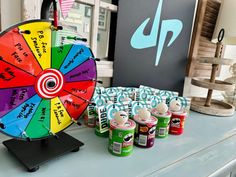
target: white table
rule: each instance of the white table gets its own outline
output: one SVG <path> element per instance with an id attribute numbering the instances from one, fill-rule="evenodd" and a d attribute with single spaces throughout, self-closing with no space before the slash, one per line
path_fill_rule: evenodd
<path id="1" fill-rule="evenodd" d="M 109 139 L 98 137 L 94 134 L 94 129 L 84 127 L 78 128 L 74 126 L 67 130 L 66 132 L 85 143 L 79 152 L 67 154 L 42 165 L 38 171 L 34 173 L 27 173 L 25 169 L 13 156 L 9 154 L 4 146 L 0 144 L 0 177 L 21 177 L 26 176 L 53 177 L 80 177 L 117 177 L 151 176 L 176 177 L 194 177 L 217 176 L 228 176 L 236 165 L 236 115 L 232 117 L 219 117 L 207 116 L 199 113 L 191 112 L 189 117 L 186 121 L 184 134 L 180 136 L 175 136 L 171 135 L 165 139 L 156 139 L 154 148 L 148 149 L 142 149 L 135 146 L 133 155 L 126 157 L 117 157 L 110 154 L 107 149 Z M 1 141 L 6 140 L 5 136 L 1 135 Z"/>

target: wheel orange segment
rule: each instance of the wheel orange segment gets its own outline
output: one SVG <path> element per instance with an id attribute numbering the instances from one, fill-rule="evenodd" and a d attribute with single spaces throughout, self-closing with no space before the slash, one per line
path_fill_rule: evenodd
<path id="1" fill-rule="evenodd" d="M 19 32 L 18 28 L 15 28 L 7 32 L 2 36 L 0 38 L 0 42 L 1 54 L 0 54 L 3 59 L 16 66 L 23 69 L 23 70 L 28 72 L 35 76 L 39 74 L 42 70 L 39 64 L 28 46 L 21 33 Z"/>

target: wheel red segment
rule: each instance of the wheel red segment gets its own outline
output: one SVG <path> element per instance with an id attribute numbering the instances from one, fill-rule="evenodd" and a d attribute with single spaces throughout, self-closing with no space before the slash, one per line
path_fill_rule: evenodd
<path id="1" fill-rule="evenodd" d="M 27 73 L 19 68 L 14 67 L 14 66 L 7 63 L 3 61 L 0 61 L 0 88 L 8 88 L 26 86 L 30 86 L 34 85 L 35 81 L 35 77 L 34 76 Z"/>
<path id="2" fill-rule="evenodd" d="M 94 88 L 96 84 L 96 82 L 92 81 L 81 81 L 81 82 L 65 83 L 64 88 L 64 90 L 74 95 L 84 99 L 89 100 L 92 98 L 94 92 Z"/>
<path id="3" fill-rule="evenodd" d="M 36 94 L 35 90 L 33 86 L 29 87 L 22 87 L 6 89 L 1 89 L 0 92 L 1 97 L 0 106 L 0 117 L 1 117 L 17 107 L 24 102 Z"/>
<path id="4" fill-rule="evenodd" d="M 88 59 L 83 63 L 67 74 L 65 76 L 65 82 L 73 82 L 86 81 L 96 79 L 96 65 L 94 60 L 90 59 Z"/>
<path id="5" fill-rule="evenodd" d="M 42 70 L 39 64 L 28 46 L 22 35 L 19 31 L 18 28 L 13 28 L 13 29 L 7 32 L 3 35 L 0 38 L 1 57 L 5 60 L 13 65 L 18 67 L 30 73 L 35 76 L 39 74 Z"/>
<path id="6" fill-rule="evenodd" d="M 80 98 L 68 93 L 68 92 L 63 91 L 60 95 L 59 97 L 62 103 L 71 117 L 72 118 L 75 120 L 79 118 L 79 116 L 83 113 L 86 108 L 88 104 L 89 103 L 84 100 Z"/>

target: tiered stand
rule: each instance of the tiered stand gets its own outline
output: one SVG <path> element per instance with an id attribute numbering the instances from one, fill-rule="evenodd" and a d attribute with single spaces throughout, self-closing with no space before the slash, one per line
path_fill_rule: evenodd
<path id="1" fill-rule="evenodd" d="M 212 64 L 212 68 L 211 77 L 210 79 L 200 78 L 193 78 L 190 84 L 200 87 L 208 89 L 208 91 L 207 98 L 195 97 L 192 98 L 191 106 L 191 110 L 202 113 L 211 115 L 222 116 L 229 116 L 233 115 L 235 110 L 234 106 L 225 102 L 213 99 L 212 100 L 212 96 L 213 90 L 224 91 L 234 91 L 235 87 L 235 85 L 224 81 L 216 80 L 216 73 L 218 70 L 220 65 L 233 65 L 236 61 L 231 59 L 220 58 L 220 54 L 221 48 L 222 46 L 220 42 L 218 42 L 215 57 L 211 58 L 207 58 L 205 57 L 198 60 L 201 63 L 208 63 Z"/>

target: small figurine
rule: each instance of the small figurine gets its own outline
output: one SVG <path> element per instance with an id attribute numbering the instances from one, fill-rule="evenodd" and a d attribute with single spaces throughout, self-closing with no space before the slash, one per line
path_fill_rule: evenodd
<path id="1" fill-rule="evenodd" d="M 115 113 L 115 117 L 114 117 L 116 122 L 118 125 L 123 126 L 128 120 L 128 116 L 126 112 L 122 111 L 119 111 Z"/>
<path id="2" fill-rule="evenodd" d="M 146 121 L 146 120 L 150 119 L 151 113 L 146 109 L 148 108 L 142 108 L 138 110 L 138 113 L 139 117 L 142 121 Z"/>
<path id="3" fill-rule="evenodd" d="M 162 102 L 158 104 L 156 110 L 157 108 L 158 113 L 163 115 L 164 114 L 168 111 L 168 106 L 164 103 Z"/>
<path id="4" fill-rule="evenodd" d="M 170 102 L 170 106 L 168 107 L 170 107 L 170 111 L 177 112 L 181 110 L 181 105 L 180 101 L 176 100 L 174 100 Z"/>

